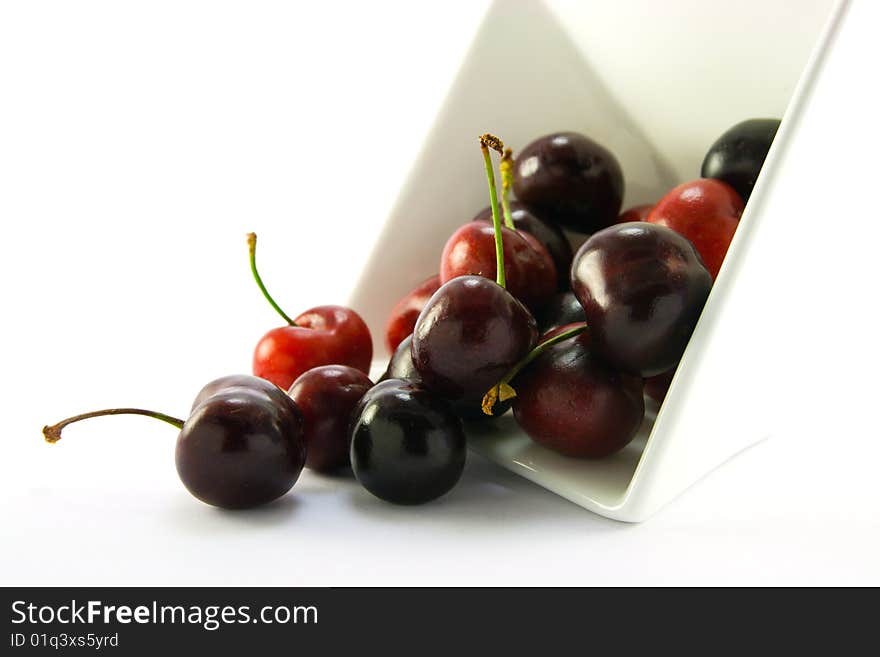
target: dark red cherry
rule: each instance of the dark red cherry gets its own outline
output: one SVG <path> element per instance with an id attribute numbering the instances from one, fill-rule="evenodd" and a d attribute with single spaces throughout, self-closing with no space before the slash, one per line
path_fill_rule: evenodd
<path id="1" fill-rule="evenodd" d="M 238 386 L 219 390 L 196 407 L 184 425 L 177 440 L 175 459 L 179 476 L 186 487 L 195 497 L 209 504 L 224 508 L 247 508 L 261 505 L 280 497 L 294 485 L 303 467 L 306 455 L 302 417 L 292 399 L 265 392 L 256 387 Z"/>
<path id="2" fill-rule="evenodd" d="M 395 379 L 407 380 L 416 383 L 421 382 L 421 377 L 416 369 L 412 359 L 412 352 L 411 348 L 412 340 L 412 333 L 400 343 L 394 352 L 385 371 L 380 380 Z"/>
<path id="3" fill-rule="evenodd" d="M 541 308 L 557 289 L 557 274 L 551 256 L 540 242 L 529 233 L 502 227 L 506 282 L 506 286 L 510 293 L 531 309 Z M 462 226 L 454 232 L 445 245 L 441 258 L 440 279 L 444 284 L 459 276 L 477 275 L 495 280 L 497 272 L 494 228 L 490 223 L 472 222 Z"/>
<path id="4" fill-rule="evenodd" d="M 780 124 L 780 119 L 751 119 L 740 123 L 727 130 L 709 149 L 703 162 L 701 172 L 702 177 L 722 180 L 734 188 L 743 201 L 747 203 Z"/>
<path id="5" fill-rule="evenodd" d="M 654 208 L 654 204 L 646 204 L 632 207 L 622 212 L 621 213 L 614 222 L 614 224 L 628 223 L 634 221 L 645 221 L 653 208 Z"/>
<path id="6" fill-rule="evenodd" d="M 462 425 L 449 403 L 412 382 L 392 379 L 378 384 L 364 395 L 354 410 L 351 437 L 351 463 L 356 478 L 372 494 L 384 500 L 399 504 L 421 504 L 437 498 L 451 490 L 460 478 L 466 459 L 466 442 Z"/>
<path id="7" fill-rule="evenodd" d="M 560 132 L 539 138 L 521 150 L 515 160 L 514 177 L 514 190 L 517 198 L 543 219 L 583 233 L 590 233 L 613 224 L 620 210 L 624 189 L 624 179 L 619 163 L 610 151 L 586 136 L 571 132 Z"/>
<path id="8" fill-rule="evenodd" d="M 265 334 L 258 343 L 253 356 L 253 373 L 274 383 L 280 388 L 287 389 L 303 373 L 315 367 L 328 364 L 339 364 L 354 367 L 365 373 L 369 372 L 372 359 L 372 340 L 367 325 L 355 311 L 345 307 L 329 305 L 312 308 L 294 319 L 295 325 L 276 328 Z"/>
<path id="9" fill-rule="evenodd" d="M 476 413 L 483 397 L 514 365 L 534 347 L 538 335 L 535 320 L 523 304 L 494 282 L 480 276 L 463 276 L 447 282 L 434 294 L 420 314 L 413 336 L 412 347 L 413 362 L 427 388 L 449 399 L 474 408 Z"/>
<path id="10" fill-rule="evenodd" d="M 675 368 L 668 371 L 648 378 L 644 380 L 645 388 L 645 394 L 654 400 L 659 404 L 662 404 L 670 386 L 673 377 L 675 373 Z"/>
<path id="11" fill-rule="evenodd" d="M 341 365 L 326 365 L 309 370 L 296 379 L 288 393 L 300 410 L 304 421 L 304 435 L 307 448 L 306 467 L 321 472 L 330 472 L 349 464 L 350 421 L 353 409 L 363 396 L 374 384 L 361 370 Z"/>
<path id="12" fill-rule="evenodd" d="M 618 369 L 647 377 L 669 370 L 677 364 L 696 324 L 712 285 L 712 279 L 695 248 L 686 238 L 665 227 L 643 222 L 632 222 L 611 227 L 594 234 L 584 243 L 575 256 L 572 268 L 572 288 L 584 309 L 593 348 L 606 362 Z"/>
<path id="13" fill-rule="evenodd" d="M 412 333 L 416 321 L 421 310 L 427 301 L 440 286 L 440 279 L 438 274 L 425 280 L 398 302 L 391 311 L 386 324 L 386 345 L 388 352 L 393 354 L 401 342 Z"/>
<path id="14" fill-rule="evenodd" d="M 717 276 L 739 223 L 739 219 L 744 209 L 743 202 L 734 189 L 722 181 L 709 179 L 700 179 L 677 186 L 663 197 L 652 210 L 645 221 L 667 227 L 684 236 L 694 245 L 714 280 Z"/>
<path id="15" fill-rule="evenodd" d="M 591 352 L 587 332 L 550 347 L 523 370 L 512 382 L 517 394 L 513 401 L 514 414 L 519 424 L 534 441 L 567 456 L 589 458 L 600 458 L 618 451 L 628 444 L 636 435 L 644 417 L 644 403 L 641 378 L 613 370 Z"/>
<path id="16" fill-rule="evenodd" d="M 583 308 L 572 291 L 567 291 L 555 295 L 536 317 L 540 331 L 545 332 L 568 324 L 586 321 Z"/>
<path id="17" fill-rule="evenodd" d="M 545 248 L 552 258 L 557 275 L 557 289 L 562 290 L 568 289 L 569 283 L 568 275 L 573 255 L 572 248 L 562 230 L 556 226 L 542 220 L 522 204 L 517 201 L 510 201 L 510 207 L 512 220 L 517 230 L 525 231 L 537 239 Z M 491 207 L 487 207 L 475 216 L 474 221 L 483 221 L 491 224 L 493 220 Z"/>
<path id="18" fill-rule="evenodd" d="M 80 420 L 107 415 L 136 414 L 159 419 L 180 429 L 175 450 L 175 462 L 180 479 L 188 490 L 201 501 L 221 508 L 236 509 L 258 506 L 274 500 L 286 493 L 298 479 L 306 458 L 306 447 L 303 435 L 303 419 L 295 403 L 282 391 L 264 381 L 249 376 L 232 376 L 211 382 L 198 395 L 193 410 L 186 421 L 152 411 L 128 408 L 103 410 L 72 417 L 44 430 L 47 442 L 59 441 L 63 427 Z"/>

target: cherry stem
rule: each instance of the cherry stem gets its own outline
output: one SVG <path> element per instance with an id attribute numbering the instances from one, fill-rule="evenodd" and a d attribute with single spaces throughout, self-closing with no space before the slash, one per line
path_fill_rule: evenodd
<path id="1" fill-rule="evenodd" d="M 548 339 L 538 345 L 533 349 L 521 360 L 494 386 L 487 392 L 482 401 L 483 412 L 487 415 L 493 415 L 493 409 L 496 403 L 517 396 L 510 383 L 520 372 L 524 368 L 536 359 L 548 349 L 556 344 L 576 336 L 586 331 L 588 327 L 586 323 L 581 323 Z"/>
<path id="2" fill-rule="evenodd" d="M 512 215 L 509 198 L 513 182 L 513 158 L 511 148 L 505 149 L 501 160 L 500 167 L 502 186 L 502 193 L 501 200 L 504 216 L 504 223 L 509 229 L 516 230 Z"/>
<path id="3" fill-rule="evenodd" d="M 253 277 L 262 293 L 265 298 L 280 316 L 291 326 L 298 326 L 281 308 L 270 295 L 259 274 L 256 265 L 256 245 L 257 237 L 255 233 L 248 233 L 247 238 L 249 253 L 250 266 Z"/>
<path id="4" fill-rule="evenodd" d="M 490 199 L 495 237 L 497 278 L 496 282 L 501 287 L 506 289 L 506 279 L 504 265 L 503 240 L 501 229 L 501 222 L 494 171 L 489 150 L 491 148 L 503 154 L 503 142 L 493 135 L 486 133 L 479 138 L 481 150 L 483 155 L 489 187 Z"/>
<path id="5" fill-rule="evenodd" d="M 548 349 L 558 343 L 581 334 L 587 330 L 587 323 L 582 323 L 577 326 L 573 327 L 546 340 L 538 345 L 509 371 L 502 380 L 503 383 L 510 383 L 521 370 L 536 359 Z"/>
<path id="6" fill-rule="evenodd" d="M 43 429 L 43 434 L 47 442 L 54 443 L 61 439 L 61 433 L 64 428 L 69 425 L 82 420 L 104 416 L 130 414 L 146 416 L 160 420 L 172 425 L 179 429 L 183 427 L 185 421 L 162 413 L 142 409 L 132 408 L 114 408 L 86 413 L 68 418 L 52 426 L 45 426 Z"/>

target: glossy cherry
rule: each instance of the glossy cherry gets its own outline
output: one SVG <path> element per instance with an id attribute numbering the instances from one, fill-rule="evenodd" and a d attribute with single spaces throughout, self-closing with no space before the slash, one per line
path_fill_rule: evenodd
<path id="1" fill-rule="evenodd" d="M 716 278 L 735 232 L 744 208 L 742 200 L 733 188 L 721 181 L 710 179 L 699 179 L 675 187 L 656 204 L 646 219 L 650 223 L 667 227 L 684 236 L 695 246 L 712 277 Z"/>
<path id="2" fill-rule="evenodd" d="M 712 285 L 712 279 L 695 248 L 686 238 L 665 227 L 645 222 L 634 222 L 606 228 L 590 237 L 575 256 L 572 268 L 572 288 L 584 309 L 594 351 L 616 369 L 648 377 L 669 370 L 677 364 L 695 326 Z"/>
<path id="3" fill-rule="evenodd" d="M 256 235 L 249 233 L 248 238 L 252 274 L 264 296 L 288 325 L 270 330 L 258 342 L 253 355 L 253 374 L 268 380 L 285 390 L 304 372 L 318 366 L 330 364 L 348 365 L 368 374 L 372 359 L 372 340 L 367 326 L 361 317 L 351 308 L 333 305 L 319 306 L 306 311 L 294 319 L 290 319 L 268 293 L 258 273 L 255 262 Z"/>
<path id="4" fill-rule="evenodd" d="M 271 381 L 280 387 L 289 387 L 298 376 L 312 368 L 327 364 L 345 364 L 368 373 L 372 359 L 372 341 L 367 326 L 359 315 L 349 308 L 338 306 L 317 306 L 296 317 L 294 325 L 272 329 L 261 338 L 255 350 L 253 360 L 253 371 L 255 375 Z"/>
<path id="5" fill-rule="evenodd" d="M 460 478 L 466 459 L 466 441 L 462 425 L 449 403 L 412 382 L 393 379 L 378 384 L 364 395 L 354 410 L 351 437 L 351 463 L 356 478 L 372 494 L 389 502 L 408 505 L 425 503 L 441 496 L 453 488 Z"/>
<path id="6" fill-rule="evenodd" d="M 628 223 L 634 221 L 645 221 L 653 208 L 654 208 L 654 204 L 644 204 L 629 208 L 621 213 L 614 222 L 614 224 Z"/>
<path id="7" fill-rule="evenodd" d="M 502 227 L 505 266 L 506 286 L 510 293 L 531 309 L 540 308 L 557 290 L 557 273 L 550 254 L 538 240 L 529 233 Z M 492 225 L 482 222 L 472 222 L 462 226 L 454 232 L 445 245 L 441 258 L 440 277 L 442 284 L 460 276 L 477 275 L 495 280 L 497 274 L 495 244 L 495 232 Z"/>
<path id="8" fill-rule="evenodd" d="M 419 314 L 427 301 L 441 285 L 439 274 L 425 280 L 405 296 L 394 306 L 387 320 L 385 337 L 388 352 L 393 354 L 401 342 L 412 333 Z"/>
<path id="9" fill-rule="evenodd" d="M 417 322 L 412 343 L 413 362 L 426 387 L 448 398 L 473 407 L 476 413 L 483 395 L 515 364 L 535 346 L 538 335 L 536 322 L 525 306 L 494 282 L 479 276 L 463 276 L 452 280 L 441 287 L 424 308 Z"/>
<path id="10" fill-rule="evenodd" d="M 361 370 L 341 365 L 327 365 L 311 369 L 298 377 L 289 390 L 289 394 L 302 414 L 304 422 L 304 435 L 307 448 L 306 467 L 321 472 L 331 472 L 349 464 L 350 440 L 349 428 L 353 409 L 364 395 L 374 384 Z"/>
<path id="11" fill-rule="evenodd" d="M 536 317 L 540 331 L 545 332 L 572 323 L 586 321 L 583 308 L 573 292 L 568 291 L 554 295 L 548 303 Z"/>
<path id="12" fill-rule="evenodd" d="M 748 201 L 758 176 L 780 125 L 780 119 L 751 119 L 737 124 L 728 130 L 711 146 L 704 159 L 701 170 L 701 177 L 722 180 L 734 188 L 744 202 Z"/>
<path id="13" fill-rule="evenodd" d="M 624 189 L 624 179 L 619 163 L 613 154 L 604 147 L 586 136 L 571 132 L 562 132 L 544 136 L 530 143 L 516 157 L 514 172 L 514 190 L 518 199 L 543 219 L 583 233 L 590 233 L 612 224 L 620 211 Z"/>
<path id="14" fill-rule="evenodd" d="M 282 391 L 254 377 L 237 376 L 223 378 L 210 383 L 199 393 L 190 416 L 184 421 L 159 413 L 138 409 L 111 409 L 75 416 L 43 430 L 48 442 L 58 442 L 64 427 L 80 420 L 107 415 L 138 414 L 162 420 L 180 429 L 175 450 L 175 461 L 181 481 L 194 496 L 206 503 L 223 508 L 232 509 L 255 507 L 271 501 L 285 494 L 298 479 L 306 458 L 306 446 L 303 434 L 303 418 L 295 403 Z"/>
<path id="15" fill-rule="evenodd" d="M 522 429 L 536 442 L 567 456 L 586 458 L 602 458 L 620 450 L 635 437 L 644 417 L 644 403 L 641 377 L 614 371 L 590 351 L 589 331 L 549 347 L 512 380 L 517 395 L 512 401 L 515 416 Z"/>
<path id="16" fill-rule="evenodd" d="M 509 206 L 513 223 L 518 231 L 524 231 L 534 237 L 547 251 L 552 259 L 557 276 L 557 290 L 566 290 L 569 284 L 568 275 L 573 255 L 572 249 L 564 233 L 556 226 L 540 219 L 524 205 L 517 201 L 510 201 Z M 491 207 L 486 207 L 474 217 L 474 221 L 492 223 L 492 212 Z"/>

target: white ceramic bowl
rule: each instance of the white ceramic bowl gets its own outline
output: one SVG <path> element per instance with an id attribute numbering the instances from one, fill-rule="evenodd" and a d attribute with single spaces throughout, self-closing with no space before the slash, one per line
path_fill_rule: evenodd
<path id="1" fill-rule="evenodd" d="M 753 314 L 774 301 L 763 293 L 766 271 L 742 266 L 764 218 L 767 180 L 778 166 L 829 40 L 839 25 L 845 5 L 830 0 L 796 3 L 782 0 L 730 3 L 626 1 L 622 2 L 554 3 L 498 1 L 490 7 L 380 236 L 351 301 L 364 314 L 382 354 L 385 318 L 396 300 L 424 278 L 436 272 L 442 247 L 450 233 L 487 204 L 487 190 L 476 138 L 485 131 L 497 134 L 516 149 L 548 131 L 573 130 L 585 133 L 612 150 L 621 162 L 627 186 L 624 207 L 657 201 L 673 185 L 697 177 L 705 150 L 726 128 L 746 118 L 784 115 L 783 123 L 711 295 L 659 413 L 651 404 L 638 438 L 621 453 L 599 462 L 565 458 L 531 442 L 509 416 L 484 427 L 469 427 L 469 444 L 492 460 L 598 514 L 625 521 L 642 521 L 702 476 L 739 451 L 771 434 L 768 406 L 776 380 L 755 374 L 755 363 L 773 357 L 772 345 L 765 345 Z M 750 345 L 747 359 L 741 345 Z"/>

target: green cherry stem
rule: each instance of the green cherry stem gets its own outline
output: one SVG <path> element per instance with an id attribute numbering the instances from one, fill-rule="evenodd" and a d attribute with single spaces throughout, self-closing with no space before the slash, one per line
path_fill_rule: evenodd
<path id="1" fill-rule="evenodd" d="M 102 416 L 130 414 L 146 416 L 160 420 L 172 425 L 179 429 L 183 427 L 184 421 L 174 417 L 165 414 L 147 410 L 134 408 L 115 408 L 86 413 L 68 418 L 52 426 L 45 426 L 43 429 L 43 434 L 46 441 L 50 443 L 54 443 L 61 439 L 61 432 L 67 426 L 73 423 L 83 420 Z"/>
<path id="2" fill-rule="evenodd" d="M 504 150 L 500 165 L 500 169 L 502 188 L 501 202 L 504 216 L 504 222 L 507 227 L 512 230 L 516 230 L 511 211 L 509 198 L 513 182 L 513 163 L 512 150 L 508 148 Z"/>
<path id="3" fill-rule="evenodd" d="M 250 266 L 253 277 L 264 297 L 280 316 L 291 326 L 297 326 L 295 322 L 285 313 L 268 292 L 258 272 L 256 265 L 256 245 L 257 237 L 255 233 L 248 233 L 247 238 L 249 253 Z"/>
<path id="4" fill-rule="evenodd" d="M 495 236 L 497 278 L 496 282 L 501 288 L 506 288 L 506 280 L 504 264 L 503 241 L 501 230 L 501 222 L 494 171 L 489 150 L 491 148 L 503 154 L 503 143 L 496 136 L 486 133 L 479 138 L 480 146 L 483 156 L 487 175 Z"/>
<path id="5" fill-rule="evenodd" d="M 581 323 L 544 341 L 531 350 L 526 356 L 513 366 L 501 380 L 487 392 L 482 401 L 482 410 L 487 415 L 492 415 L 495 404 L 499 401 L 504 401 L 516 396 L 515 390 L 509 384 L 519 373 L 523 369 L 551 347 L 561 342 L 581 334 L 588 328 L 586 323 Z"/>

